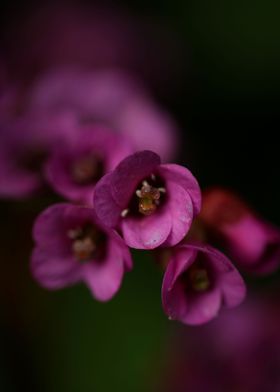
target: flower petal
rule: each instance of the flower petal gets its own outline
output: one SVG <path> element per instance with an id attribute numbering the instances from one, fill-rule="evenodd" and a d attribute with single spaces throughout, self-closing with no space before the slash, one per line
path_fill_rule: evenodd
<path id="1" fill-rule="evenodd" d="M 222 300 L 220 291 L 217 289 L 215 289 L 210 291 L 203 293 L 198 294 L 189 299 L 187 303 L 187 312 L 180 321 L 186 324 L 191 325 L 199 325 L 207 322 L 214 318 L 218 314 L 221 304 Z"/>
<path id="2" fill-rule="evenodd" d="M 171 224 L 171 231 L 167 239 L 164 243 L 164 246 L 173 246 L 180 242 L 185 236 L 189 230 L 191 226 L 193 219 L 193 205 L 192 200 L 188 192 L 183 188 L 179 185 L 173 182 L 169 181 L 167 184 L 167 188 L 168 198 L 165 208 L 168 208 L 170 215 L 172 223 Z"/>
<path id="3" fill-rule="evenodd" d="M 158 172 L 166 181 L 170 181 L 178 184 L 186 190 L 190 195 L 193 203 L 194 211 L 195 216 L 200 212 L 201 206 L 201 191 L 198 183 L 196 179 L 190 171 L 186 168 L 182 166 L 175 164 L 162 164 L 159 168 Z"/>
<path id="4" fill-rule="evenodd" d="M 84 265 L 83 274 L 84 279 L 91 291 L 94 297 L 100 301 L 108 301 L 116 294 L 120 287 L 128 258 L 126 247 L 120 246 L 120 243 L 111 238 L 109 245 L 108 254 L 105 260 L 99 261 L 93 261 Z"/>
<path id="5" fill-rule="evenodd" d="M 160 157 L 155 153 L 151 151 L 141 151 L 129 156 L 122 161 L 116 168 L 112 174 L 111 192 L 113 197 L 116 202 L 122 209 L 126 208 L 139 182 L 148 176 L 151 175 L 160 164 Z"/>
<path id="6" fill-rule="evenodd" d="M 69 253 L 67 237 L 65 231 L 64 218 L 67 213 L 72 207 L 72 205 L 65 203 L 58 203 L 48 208 L 41 213 L 37 218 L 33 227 L 33 238 L 37 245 L 49 252 L 54 251 L 56 255 L 66 255 Z"/>
<path id="7" fill-rule="evenodd" d="M 39 248 L 35 248 L 32 255 L 31 262 L 31 267 L 32 273 L 35 279 L 44 287 L 50 289 L 59 289 L 67 286 L 72 285 L 82 280 L 81 269 L 81 265 L 73 259 L 60 257 L 56 255 L 52 256 L 45 249 Z"/>
<path id="8" fill-rule="evenodd" d="M 185 288 L 178 280 L 181 274 L 193 264 L 198 253 L 192 249 L 188 249 L 187 247 L 178 247 L 174 253 L 168 265 L 164 275 L 162 287 L 162 299 L 163 307 L 166 313 L 171 319 L 175 319 L 180 320 L 184 317 L 187 311 L 187 308 Z"/>
<path id="9" fill-rule="evenodd" d="M 143 217 L 130 217 L 129 215 L 121 221 L 122 234 L 127 245 L 133 248 L 140 249 L 153 249 L 159 246 L 164 243 L 170 232 L 171 228 L 171 221 L 170 214 L 166 208 L 161 211 L 156 212 L 152 215 Z"/>
<path id="10" fill-rule="evenodd" d="M 105 226 L 110 227 L 115 227 L 117 226 L 121 216 L 122 208 L 118 205 L 116 203 L 111 193 L 111 186 L 112 172 L 102 177 L 102 178 L 96 185 L 93 197 L 93 202 L 96 214 L 98 218 Z"/>

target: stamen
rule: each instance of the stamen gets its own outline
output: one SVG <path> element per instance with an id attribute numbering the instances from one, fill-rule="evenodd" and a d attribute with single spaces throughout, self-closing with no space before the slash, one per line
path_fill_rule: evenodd
<path id="1" fill-rule="evenodd" d="M 158 191 L 162 193 L 166 193 L 166 189 L 164 187 L 160 187 L 159 186 Z"/>
<path id="2" fill-rule="evenodd" d="M 121 217 L 125 218 L 128 214 L 129 213 L 129 209 L 124 209 L 121 213 Z"/>
<path id="3" fill-rule="evenodd" d="M 72 250 L 73 254 L 77 260 L 82 262 L 91 260 L 91 259 L 95 258 L 95 259 L 99 257 L 100 251 L 102 251 L 102 247 L 101 240 L 102 242 L 102 237 L 99 231 L 91 223 L 87 223 L 82 227 L 78 227 L 74 229 L 69 230 L 67 234 L 72 241 Z"/>
<path id="4" fill-rule="evenodd" d="M 151 174 L 151 178 L 153 182 L 154 181 L 156 180 L 156 176 L 153 174 Z"/>
<path id="5" fill-rule="evenodd" d="M 83 238 L 85 239 L 77 239 L 77 240 L 73 242 L 72 247 L 75 257 L 80 261 L 82 261 L 89 260 L 91 256 L 96 249 L 96 246 L 91 238 L 87 237 Z"/>
<path id="6" fill-rule="evenodd" d="M 79 237 L 82 233 L 82 229 L 80 228 L 75 229 L 69 230 L 67 234 L 70 239 L 75 239 Z"/>
<path id="7" fill-rule="evenodd" d="M 147 216 L 152 214 L 157 208 L 160 204 L 160 189 L 165 192 L 165 188 L 158 188 L 154 187 L 149 184 L 145 179 L 142 183 L 142 185 L 141 189 L 136 190 L 136 194 L 139 199 L 138 209 L 140 213 Z"/>

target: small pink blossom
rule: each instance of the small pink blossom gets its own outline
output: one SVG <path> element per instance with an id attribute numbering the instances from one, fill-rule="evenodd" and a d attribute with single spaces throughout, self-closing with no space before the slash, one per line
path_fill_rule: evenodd
<path id="1" fill-rule="evenodd" d="M 106 301 L 112 298 L 120 288 L 124 273 L 132 267 L 132 262 L 128 248 L 118 234 L 114 231 L 104 227 L 97 219 L 93 209 L 64 203 L 51 206 L 41 213 L 35 222 L 33 232 L 35 247 L 32 254 L 31 267 L 33 275 L 42 286 L 52 290 L 60 289 L 83 281 L 89 288 L 95 298 L 101 301 Z"/>
<path id="2" fill-rule="evenodd" d="M 207 227 L 209 232 L 224 247 L 225 251 L 231 258 L 231 259 L 249 272 L 261 274 L 271 273 L 279 267 L 280 263 L 280 230 L 275 227 L 261 218 L 235 194 L 223 189 L 218 188 L 207 191 L 203 197 L 203 207 L 200 217 Z"/>
<path id="3" fill-rule="evenodd" d="M 180 245 L 174 248 L 165 273 L 162 288 L 162 300 L 164 309 L 167 315 L 172 319 L 178 320 L 186 324 L 195 325 L 206 323 L 215 317 L 219 312 L 221 307 L 234 307 L 240 304 L 244 299 L 246 292 L 245 284 L 241 276 L 226 256 L 214 248 L 200 244 L 190 243 L 185 245 Z"/>
<path id="4" fill-rule="evenodd" d="M 110 173 L 104 176 L 96 185 L 94 196 L 94 203 L 97 215 L 102 222 L 109 227 L 115 228 L 120 227 L 123 237 L 128 246 L 140 249 L 153 249 L 161 245 L 172 246 L 181 241 L 188 231 L 191 225 L 193 217 L 197 215 L 200 209 L 201 197 L 200 189 L 197 181 L 187 168 L 174 164 L 161 164 L 160 158 L 156 153 L 149 151 L 140 151 L 126 158 Z"/>
<path id="5" fill-rule="evenodd" d="M 120 135 L 116 134 L 102 126 L 85 126 L 78 129 L 72 138 L 67 139 L 63 145 L 57 145 L 50 155 L 46 162 L 45 169 L 46 176 L 49 183 L 55 191 L 72 201 L 88 205 L 92 205 L 93 193 L 95 185 L 101 177 L 109 171 L 115 168 L 118 163 L 125 157 L 131 153 L 132 149 L 129 143 Z"/>

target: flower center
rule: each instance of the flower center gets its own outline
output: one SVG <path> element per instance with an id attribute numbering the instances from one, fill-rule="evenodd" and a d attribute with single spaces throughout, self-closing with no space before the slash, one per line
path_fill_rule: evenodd
<path id="1" fill-rule="evenodd" d="M 76 259 L 81 262 L 88 261 L 94 259 L 100 259 L 104 256 L 105 246 L 105 237 L 95 226 L 89 223 L 81 227 L 76 228 L 68 232 L 68 236 L 72 241 L 72 251 Z"/>
<path id="2" fill-rule="evenodd" d="M 196 291 L 201 292 L 205 291 L 209 288 L 210 284 L 208 273 L 206 269 L 194 267 L 192 270 L 192 268 L 190 269 L 189 276 L 192 288 Z"/>
<path id="3" fill-rule="evenodd" d="M 207 291 L 210 287 L 211 284 L 209 275 L 209 271 L 205 268 L 203 264 L 198 261 L 193 264 L 188 270 L 186 270 L 182 276 L 182 281 L 187 291 L 198 292 L 202 292 Z"/>
<path id="4" fill-rule="evenodd" d="M 164 201 L 165 196 L 166 192 L 163 181 L 159 178 L 158 178 L 153 174 L 151 174 L 150 178 L 143 180 L 141 184 L 137 188 L 133 197 L 132 198 L 128 207 L 122 211 L 121 215 L 124 219 L 128 214 L 136 216 L 140 214 L 146 216 L 153 214 L 160 206 Z"/>
<path id="5" fill-rule="evenodd" d="M 98 179 L 102 177 L 103 169 L 102 161 L 92 154 L 87 156 L 82 157 L 76 160 L 73 165 L 71 171 L 73 179 L 75 182 L 81 185 L 87 185 L 97 181 Z"/>
<path id="6" fill-rule="evenodd" d="M 159 189 L 152 186 L 146 181 L 143 181 L 141 189 L 136 191 L 136 194 L 139 199 L 138 208 L 139 212 L 144 215 L 151 215 L 157 208 L 160 202 L 160 198 L 161 194 Z"/>

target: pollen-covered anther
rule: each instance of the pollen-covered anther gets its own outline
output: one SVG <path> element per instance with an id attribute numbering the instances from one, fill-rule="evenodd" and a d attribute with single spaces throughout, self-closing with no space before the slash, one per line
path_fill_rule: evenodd
<path id="1" fill-rule="evenodd" d="M 147 216 L 152 214 L 156 210 L 160 203 L 160 199 L 161 193 L 165 192 L 165 188 L 157 188 L 150 185 L 147 181 L 143 181 L 141 189 L 136 190 L 136 194 L 139 199 L 138 209 L 140 213 Z"/>

